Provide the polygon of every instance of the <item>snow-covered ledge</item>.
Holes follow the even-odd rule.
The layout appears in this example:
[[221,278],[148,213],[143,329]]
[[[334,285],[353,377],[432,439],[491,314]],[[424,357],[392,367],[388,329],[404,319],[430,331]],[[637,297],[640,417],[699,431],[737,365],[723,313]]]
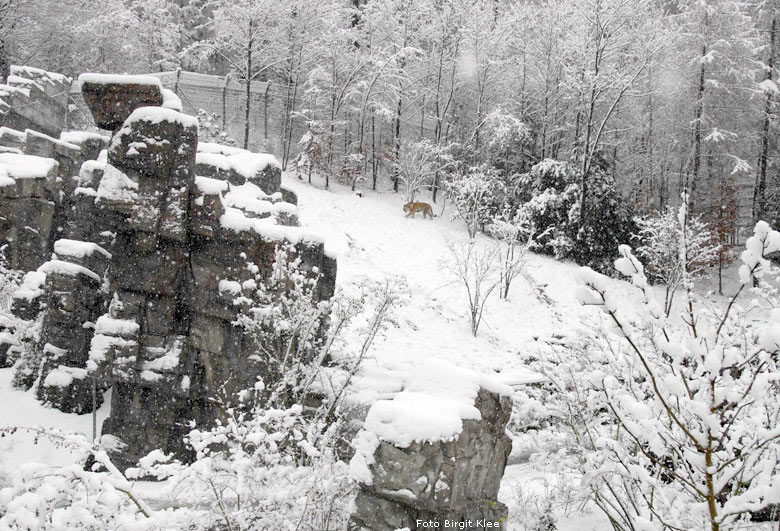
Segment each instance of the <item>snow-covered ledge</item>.
[[488,377],[441,361],[424,360],[400,377],[399,391],[389,398],[377,400],[369,409],[364,426],[354,441],[356,452],[350,464],[351,473],[361,484],[350,526],[351,531],[392,531],[405,528],[412,530],[430,528],[439,523],[439,528],[478,529],[505,529],[506,507],[497,501],[497,494],[512,443],[505,430],[512,409],[511,388]]

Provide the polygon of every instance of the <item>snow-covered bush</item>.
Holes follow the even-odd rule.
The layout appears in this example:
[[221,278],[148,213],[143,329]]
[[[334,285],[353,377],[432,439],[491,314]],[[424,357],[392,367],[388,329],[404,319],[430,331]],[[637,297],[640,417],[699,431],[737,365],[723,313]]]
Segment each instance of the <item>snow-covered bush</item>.
[[197,113],[198,125],[198,136],[200,141],[205,142],[212,142],[235,147],[237,143],[222,126],[220,117],[215,113],[209,113],[203,109],[198,109]]
[[780,348],[780,313],[776,308],[778,300],[760,301],[745,310],[736,303],[738,295],[773,269],[766,256],[780,249],[780,233],[759,222],[742,255],[741,288],[723,311],[712,311],[707,304],[700,308],[687,289],[687,314],[683,320],[668,319],[651,294],[643,267],[627,246],[621,246],[615,269],[632,280],[637,299],[622,300],[610,280],[588,268],[580,268],[578,296],[583,304],[599,308],[601,317],[577,333],[578,356],[545,355],[536,365],[550,380],[562,399],[555,407],[560,422],[569,428],[576,457],[568,461],[584,473],[584,482],[594,503],[607,515],[616,530],[708,529],[714,531],[732,530],[747,523],[753,515],[780,501],[780,426],[780,388],[778,383]]
[[533,492],[539,487],[535,485],[517,485],[513,492],[514,511],[510,513],[509,520],[515,524],[514,530],[523,531],[557,531],[557,527],[553,499],[555,495],[549,485],[544,485],[542,493]]
[[[633,230],[633,217],[627,202],[620,196],[614,176],[604,159],[597,157],[587,178],[588,194],[584,212],[580,213],[580,200],[578,199],[569,213],[570,230],[575,242],[570,258],[580,265],[588,266],[604,274],[612,274],[612,263],[617,257],[616,250],[621,243],[628,241]],[[577,186],[578,195],[581,189]]]
[[[109,436],[94,444],[79,434],[67,434],[52,430],[35,429],[36,437],[70,449],[79,462],[91,461],[93,465],[87,470],[80,464],[57,466],[38,464],[22,465],[11,478],[11,485],[0,490],[0,527],[23,530],[91,530],[118,529],[137,530],[288,529],[315,531],[343,530],[350,513],[355,486],[347,471],[347,465],[335,458],[332,438],[338,425],[322,431],[322,425],[308,422],[299,405],[288,410],[254,409],[251,415],[230,410],[227,421],[210,430],[190,432],[188,439],[196,453],[195,461],[188,465],[173,462],[158,449],[141,460],[139,468],[129,469],[124,476],[108,459],[106,446],[113,443]],[[133,481],[140,475],[167,479],[153,494],[174,509],[155,510]],[[17,428],[2,428],[2,436],[13,436]]]
[[14,374],[12,380],[12,386],[24,390],[32,388],[39,376],[43,354],[43,345],[40,340],[43,324],[43,313],[41,313],[35,321],[16,320],[15,340],[19,345],[18,356],[12,352],[9,361],[13,363]]
[[525,196],[520,198],[523,202],[519,209],[523,217],[527,220],[528,240],[532,251],[550,255],[560,258],[565,258],[573,252],[574,244],[570,228],[572,221],[569,214],[579,197],[579,189],[576,183],[576,175],[571,165],[550,159],[546,159],[532,167],[529,173],[521,175],[519,188]]
[[196,453],[195,461],[188,465],[172,462],[160,452],[154,452],[142,461],[140,468],[128,470],[128,477],[153,474],[160,479],[166,479],[166,485],[158,495],[175,503],[197,508],[202,518],[196,529],[298,529],[312,531],[343,530],[349,516],[355,485],[347,472],[347,465],[336,458],[333,439],[339,425],[326,426],[322,419],[313,422],[304,414],[302,405],[295,405],[288,409],[265,408],[258,401],[249,411],[228,409],[226,420],[208,431],[192,430],[186,439]]
[[298,143],[300,150],[293,163],[297,175],[300,179],[300,172],[304,170],[306,171],[309,183],[311,183],[311,176],[313,171],[322,173],[327,171],[327,161],[323,151],[327,148],[326,142],[328,134],[323,123],[316,120],[307,120],[307,130],[302,136]]
[[626,240],[630,231],[630,218],[624,210],[616,190],[614,179],[600,167],[593,167],[588,182],[590,194],[584,215],[581,212],[581,201],[580,174],[571,164],[550,159],[545,159],[532,167],[530,171],[518,177],[519,200],[524,202],[519,207],[521,215],[526,221],[529,233],[530,250],[562,259],[572,259],[581,265],[587,265],[605,273],[619,243]]
[[687,194],[682,194],[682,201],[681,209],[673,209],[669,207],[655,215],[637,219],[638,232],[633,236],[640,244],[636,249],[636,254],[647,266],[648,278],[653,281],[663,283],[665,288],[664,312],[669,315],[675,295],[682,283],[685,275],[691,278],[699,277],[704,273],[706,267],[717,261],[719,248],[716,238],[700,217],[687,216]]
[[493,219],[487,229],[491,236],[495,238],[497,249],[499,265],[500,288],[499,293],[501,298],[507,299],[512,281],[521,274],[525,266],[527,257],[527,244],[520,239],[524,236],[525,221],[519,214],[511,215],[506,211]]
[[4,529],[33,530],[47,530],[64,529],[100,531],[106,529],[163,529],[152,524],[154,513],[146,502],[134,491],[134,487],[113,465],[107,455],[105,445],[111,443],[110,436],[101,442],[92,442],[80,434],[40,428],[0,428],[0,436],[12,436],[20,430],[33,433],[37,439],[44,439],[57,446],[67,448],[81,463],[91,456],[94,463],[94,470],[87,470],[80,464],[57,466],[34,463],[24,464],[12,473],[10,486],[0,489],[0,526]]
[[470,238],[473,239],[476,235],[492,217],[494,206],[497,202],[496,198],[503,194],[503,185],[498,172],[494,169],[483,166],[470,167],[466,172],[453,175],[451,179],[447,184],[447,196],[452,200],[456,210],[456,216],[464,221]]
[[296,255],[295,247],[289,244],[276,246],[274,263],[268,276],[255,263],[247,263],[247,267],[255,277],[253,282],[245,282],[241,297],[233,302],[242,308],[235,322],[252,338],[264,370],[266,385],[258,389],[264,403],[283,408],[290,408],[293,404],[303,402],[311,391],[310,387],[313,376],[321,365],[322,359],[315,359],[323,344],[324,338],[324,329],[331,306],[330,300],[320,301],[318,288],[319,270],[303,271],[301,256]]
[[21,271],[14,270],[8,267],[8,263],[4,254],[8,244],[0,246],[0,313],[9,313],[12,301],[11,296],[21,283],[22,273]]
[[356,189],[357,183],[362,182],[365,178],[365,156],[361,153],[352,153],[343,157],[340,178],[343,183],[350,185],[353,192]]

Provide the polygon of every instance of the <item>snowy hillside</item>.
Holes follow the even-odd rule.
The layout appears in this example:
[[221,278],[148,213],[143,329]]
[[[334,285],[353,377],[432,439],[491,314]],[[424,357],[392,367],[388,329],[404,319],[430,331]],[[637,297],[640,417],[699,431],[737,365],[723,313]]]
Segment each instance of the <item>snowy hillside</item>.
[[[370,283],[400,279],[408,293],[393,325],[370,352],[378,366],[415,365],[421,359],[443,359],[465,368],[496,375],[502,382],[518,387],[544,379],[540,375],[528,370],[519,353],[530,353],[577,332],[579,316],[585,311],[574,297],[576,264],[562,263],[545,256],[530,255],[523,276],[514,282],[507,301],[499,300],[497,292],[493,294],[485,312],[484,323],[477,337],[470,335],[466,290],[445,270],[444,262],[451,259],[447,243],[467,239],[463,222],[451,219],[452,211],[435,207],[435,219],[406,218],[402,210],[403,197],[392,193],[364,193],[362,199],[338,184],[326,190],[300,182],[291,174],[285,174],[284,184],[296,191],[303,213],[301,224],[325,236],[327,244],[339,259],[338,285],[348,291]],[[514,518],[523,519],[523,514],[548,492],[572,480],[546,471],[543,464],[519,463],[527,459],[516,445],[504,478],[499,498],[510,507],[510,530],[526,529],[511,523]],[[560,531],[583,531],[603,528],[607,523],[598,511],[591,507],[584,515],[576,511],[558,522]],[[382,382],[373,378],[354,386],[370,394],[373,386]],[[490,241],[484,235],[478,239],[482,245],[489,245]]]
[[[518,390],[544,381],[544,377],[528,369],[525,360],[579,335],[582,318],[593,314],[575,298],[577,265],[530,254],[522,276],[514,282],[508,300],[500,300],[496,291],[487,302],[482,328],[476,338],[470,333],[465,290],[447,271],[446,262],[451,259],[448,245],[468,237],[460,220],[451,220],[450,210],[435,206],[435,219],[406,218],[402,210],[402,196],[387,192],[365,193],[358,197],[346,187],[332,184],[329,190],[300,181],[290,174],[283,174],[283,184],[297,193],[303,228],[325,237],[327,253],[338,258],[337,290],[352,294],[387,284],[395,286],[399,301],[390,317],[390,325],[381,332],[351,388],[356,401],[370,401],[381,396],[395,370],[429,366],[428,361],[440,360],[488,375]],[[500,491],[500,500],[510,508],[510,530],[525,530],[524,519],[531,513],[535,518],[549,510],[555,511],[559,531],[603,529],[608,525],[603,515],[593,507],[574,503],[579,479],[548,462],[534,460],[534,446],[516,442]],[[46,426],[91,434],[91,415],[69,415],[41,406],[31,394],[11,388],[12,369],[1,369],[0,376],[1,426]],[[69,454],[45,441],[33,445],[34,434],[20,433],[0,439],[0,486],[26,461],[66,464]],[[620,291],[620,305],[630,309],[639,299],[629,294],[626,281],[606,280]],[[107,414],[108,400],[97,413],[97,431]],[[344,349],[355,348],[360,336],[347,336]],[[491,246],[490,239],[480,234],[477,245]],[[154,484],[141,487],[154,498]],[[734,271],[730,272],[728,288],[734,285]],[[554,508],[546,504],[553,496],[557,500]]]
[[0,530],[245,531],[482,531],[780,531],[780,170],[780,0],[109,0],[102,1],[0,0]]

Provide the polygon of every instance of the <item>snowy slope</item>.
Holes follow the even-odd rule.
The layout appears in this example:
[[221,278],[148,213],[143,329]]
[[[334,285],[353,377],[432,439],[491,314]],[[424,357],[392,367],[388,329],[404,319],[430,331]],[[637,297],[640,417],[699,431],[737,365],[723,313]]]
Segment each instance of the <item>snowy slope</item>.
[[[406,218],[402,209],[403,195],[385,192],[366,193],[360,198],[347,188],[333,184],[329,191],[300,181],[292,175],[284,174],[283,184],[298,194],[302,226],[325,237],[327,250],[338,257],[337,287],[347,292],[354,292],[364,286],[393,280],[403,285],[406,295],[395,312],[392,324],[374,344],[367,367],[416,367],[421,360],[443,360],[458,366],[492,375],[504,383],[515,386],[538,381],[539,377],[524,367],[519,354],[547,348],[547,342],[576,334],[579,318],[585,311],[575,300],[574,264],[562,263],[546,257],[530,255],[524,275],[515,280],[508,301],[499,300],[497,291],[491,295],[478,337],[471,337],[465,289],[453,281],[442,264],[449,258],[448,242],[466,239],[466,229],[460,221],[450,221],[450,213],[435,205],[436,219]],[[37,424],[91,433],[91,416],[68,415],[40,405],[32,395],[11,388],[11,369],[1,369],[0,377],[0,426],[28,426]],[[500,496],[513,512],[513,518],[523,519],[523,512],[548,490],[562,488],[567,481],[547,472],[542,465],[525,463],[508,466]],[[22,461],[35,460],[51,463],[67,462],[68,453],[47,445],[32,445],[32,435],[0,439],[0,481]],[[606,524],[598,513],[585,514],[573,507],[570,516],[559,515],[558,530],[606,529]],[[369,393],[382,382],[366,378],[355,383]],[[107,402],[98,412],[98,428],[108,412]],[[491,245],[490,240],[480,235],[478,245]],[[516,531],[525,527],[513,526]]]
[[[83,433],[92,437],[92,415],[67,414],[43,405],[35,398],[33,390],[22,392],[11,385],[13,369],[0,369],[0,427],[11,426],[22,428],[34,428],[39,426]],[[34,432],[28,432],[22,429],[13,435],[0,438],[0,488],[6,485],[6,479],[21,463],[34,461],[50,464],[63,465],[74,461],[68,449],[59,447],[44,439],[37,440]],[[99,435],[103,421],[109,414],[110,391],[105,396],[105,401],[97,411],[96,420],[97,431]]]
[[[514,280],[508,301],[500,300],[496,291],[492,294],[485,311],[484,321],[476,338],[471,336],[465,289],[453,281],[441,263],[449,258],[448,242],[467,239],[466,227],[457,220],[451,221],[451,212],[435,205],[435,219],[405,218],[403,195],[386,192],[365,193],[360,198],[346,187],[332,184],[328,190],[299,181],[291,174],[284,174],[282,184],[298,193],[301,224],[325,237],[327,249],[338,256],[337,286],[348,291],[367,283],[401,278],[406,284],[411,295],[397,312],[397,321],[372,348],[370,365],[394,367],[405,365],[415,366],[420,358],[442,359],[459,366],[487,373],[510,385],[520,385],[538,380],[539,376],[525,368],[518,353],[547,348],[547,342],[575,334],[580,315],[585,311],[574,298],[576,265],[537,255],[529,255],[524,275]],[[571,478],[561,478],[545,470],[544,464],[523,464],[508,465],[499,497],[510,509],[510,531],[520,531],[524,513],[555,489],[570,488]],[[607,529],[609,525],[600,513],[572,506],[570,514],[556,514],[559,531],[587,531],[591,529]],[[478,236],[479,245],[491,245],[489,238]],[[367,379],[365,385],[379,386],[375,379]]]
[[[547,339],[572,333],[572,326],[583,310],[574,298],[576,265],[530,254],[524,275],[513,282],[508,301],[499,300],[497,291],[492,294],[485,311],[483,324],[476,339],[470,335],[467,300],[464,288],[455,282],[443,265],[450,255],[448,241],[465,241],[467,235],[462,222],[450,220],[449,208],[441,215],[441,206],[435,206],[436,219],[405,218],[403,194],[383,193],[365,193],[362,198],[337,185],[326,191],[301,182],[285,173],[283,184],[298,193],[301,221],[307,228],[324,236],[328,250],[338,256],[337,285],[347,288],[371,281],[400,278],[409,286],[410,298],[400,311],[402,319],[372,351],[378,360],[400,360],[424,357],[443,359],[463,367],[498,374],[499,379],[508,384],[522,383],[537,378],[522,366],[516,353],[537,347]],[[479,245],[490,245],[490,240],[480,234]]]

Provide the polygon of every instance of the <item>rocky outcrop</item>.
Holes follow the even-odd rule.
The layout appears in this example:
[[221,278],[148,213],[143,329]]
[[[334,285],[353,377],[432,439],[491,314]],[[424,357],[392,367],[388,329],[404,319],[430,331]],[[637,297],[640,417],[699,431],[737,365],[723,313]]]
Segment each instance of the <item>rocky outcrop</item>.
[[426,362],[398,384],[401,390],[390,400],[378,400],[368,411],[364,428],[355,439],[356,453],[351,462],[353,474],[361,483],[349,529],[353,531],[394,531],[398,529],[454,528],[470,530],[485,529],[504,529],[508,509],[496,499],[511,447],[511,441],[505,431],[511,412],[511,389],[483,377],[441,362]]
[[[281,191],[281,167],[272,156],[211,144],[198,145],[196,118],[177,112],[175,98],[162,92],[155,78],[89,75],[80,77],[82,91],[97,124],[110,130],[111,136],[66,131],[59,140],[32,131],[0,130],[0,173],[0,216],[0,236],[8,245],[15,267],[31,271],[15,301],[15,312],[32,321],[41,310],[40,329],[24,377],[25,386],[37,381],[36,396],[61,410],[80,413],[93,409],[93,388],[98,405],[104,389],[112,388],[110,417],[103,423],[103,432],[121,442],[113,459],[124,470],[156,447],[186,458],[183,437],[192,425],[209,426],[234,402],[239,392],[272,375],[256,355],[258,344],[235,320],[243,308],[235,299],[250,300],[252,288],[269,276],[280,245],[289,245],[290,258],[300,257],[302,271],[319,276],[318,293],[321,298],[333,296],[337,264],[325,254],[323,241],[299,228],[294,194]],[[11,338],[6,351],[20,348]],[[22,201],[41,202],[33,209]]]
[[58,164],[54,159],[11,153],[0,153],[0,241],[5,244],[5,260],[10,268],[25,271],[34,270],[48,258],[53,240],[56,233],[56,200],[58,193]]
[[0,86],[0,197],[0,245],[6,244],[4,255],[7,265],[13,269],[32,272],[49,259],[56,239],[68,236],[66,226],[72,206],[71,200],[78,185],[78,175],[83,162],[96,158],[108,143],[108,137],[92,133],[60,133],[65,125],[70,79],[58,74],[27,67],[12,66],[7,86]]
[[95,243],[61,239],[54,244],[54,259],[47,262],[38,269],[38,273],[45,275],[43,290],[45,294],[45,309],[40,342],[42,346],[42,363],[40,369],[39,383],[36,392],[38,398],[67,412],[86,413],[102,403],[102,391],[107,387],[88,377],[86,366],[95,321],[105,308],[105,292],[102,288],[102,279],[112,255]]
[[[4,258],[10,268],[23,271],[33,271],[49,259],[56,239],[68,235],[67,221],[77,219],[72,214],[74,194],[78,186],[79,169],[88,156],[92,155],[103,142],[99,135],[93,135],[88,144],[80,145],[53,138],[30,130],[22,132],[0,126],[0,147],[5,146],[9,151],[0,152],[0,244],[6,244]],[[81,223],[90,223],[89,218],[82,219]]]
[[103,433],[117,436],[128,447],[116,458],[123,467],[130,466],[153,448],[180,453],[184,446],[181,440],[187,429],[188,388],[181,386],[190,364],[187,350],[190,322],[189,302],[186,295],[190,275],[189,236],[189,203],[195,176],[194,166],[197,143],[197,121],[192,117],[160,107],[139,107],[132,112],[113,136],[104,173],[97,190],[96,203],[124,218],[116,228],[109,279],[112,302],[107,313],[98,319],[90,356],[93,367],[102,380],[113,385],[111,414],[103,426]]
[[[295,241],[295,253],[302,257],[306,269],[321,272],[321,297],[331,297],[335,282],[335,261],[325,256],[323,243],[297,227],[297,207],[283,201],[280,191],[281,169],[274,157],[237,150],[227,155],[213,154],[212,160],[198,149],[196,119],[168,108],[139,106],[132,110],[112,138],[105,165],[96,163],[82,169],[81,193],[88,198],[94,188],[94,204],[105,218],[121,219],[112,225],[115,236],[108,276],[110,302],[107,312],[97,319],[88,362],[89,373],[113,388],[110,417],[103,424],[103,434],[115,435],[125,446],[113,458],[121,469],[135,464],[139,458],[157,447],[183,457],[187,455],[183,437],[191,428],[191,422],[207,427],[235,401],[239,392],[252,387],[258,377],[269,376],[256,354],[255,340],[234,322],[242,308],[234,303],[243,286],[249,286],[270,271],[278,244]],[[102,120],[99,109],[92,111],[97,121]],[[255,271],[246,264],[259,266]]]
[[31,129],[57,138],[66,125],[68,96],[72,80],[63,75],[28,67],[12,66],[5,85],[0,84],[0,125],[21,131]]

